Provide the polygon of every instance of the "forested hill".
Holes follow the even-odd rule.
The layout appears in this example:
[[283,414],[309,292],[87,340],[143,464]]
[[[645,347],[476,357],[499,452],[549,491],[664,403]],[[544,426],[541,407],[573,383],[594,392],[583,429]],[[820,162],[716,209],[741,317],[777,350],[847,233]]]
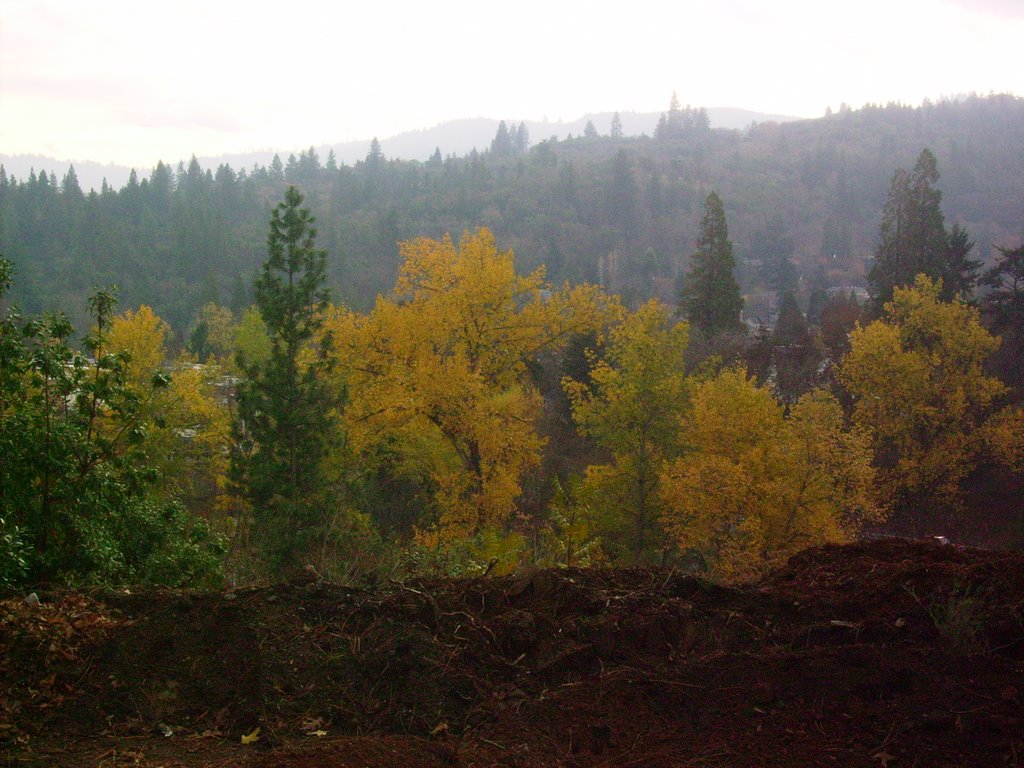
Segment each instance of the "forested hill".
[[249,285],[265,255],[266,221],[288,184],[299,185],[319,219],[319,244],[326,248],[335,297],[361,309],[393,284],[398,264],[397,241],[420,235],[436,236],[482,225],[492,228],[502,246],[515,248],[522,271],[545,262],[550,280],[597,281],[633,300],[653,294],[671,300],[695,242],[704,198],[713,189],[723,198],[749,314],[768,313],[767,295],[795,283],[805,299],[815,288],[864,284],[890,179],[897,168],[909,168],[922,148],[929,147],[938,159],[945,217],[962,223],[979,246],[975,254],[990,262],[994,245],[1017,245],[1024,236],[1024,99],[1003,95],[911,107],[894,106],[844,110],[817,120],[763,124],[744,131],[709,129],[696,110],[671,113],[654,138],[619,138],[590,131],[577,139],[526,144],[521,131],[500,129],[488,151],[421,162],[388,160],[377,146],[355,166],[341,165],[310,150],[267,167],[203,169],[197,161],[174,169],[161,164],[146,178],[132,178],[124,188],[84,194],[72,172],[62,179],[45,172],[19,180],[0,172],[0,251],[14,262],[17,275],[14,299],[28,312],[60,308],[77,317],[92,286],[118,283],[123,307],[148,303],[180,333],[186,332],[199,306],[213,300],[239,310],[250,302]]

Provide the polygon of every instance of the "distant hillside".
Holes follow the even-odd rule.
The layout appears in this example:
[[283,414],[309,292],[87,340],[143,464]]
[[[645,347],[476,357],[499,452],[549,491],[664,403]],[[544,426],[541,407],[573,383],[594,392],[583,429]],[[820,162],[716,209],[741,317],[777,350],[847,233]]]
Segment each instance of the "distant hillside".
[[[498,127],[499,119],[475,118],[448,121],[431,128],[406,132],[389,137],[379,137],[385,155],[392,159],[425,160],[438,148],[444,156],[469,154],[473,149],[486,150]],[[72,164],[83,190],[100,189],[103,181],[118,189],[128,182],[132,168],[111,163],[62,159],[38,155],[12,155],[0,153],[0,160],[8,174],[23,180],[33,171],[44,169],[62,179]],[[608,135],[613,112],[587,114],[572,122],[524,121],[534,143],[556,136],[561,139],[582,134],[588,121],[592,121],[600,134]],[[297,155],[308,147],[295,148],[197,157],[202,167],[215,169],[223,163],[237,169],[248,169],[256,165],[269,165],[276,153],[284,162],[290,153]],[[739,108],[722,107],[707,109],[713,128],[744,129],[753,123],[793,121],[799,118],[755,112]],[[338,162],[351,165],[365,158],[370,146],[369,139],[317,146],[316,150],[324,160],[332,149]],[[652,135],[660,113],[621,112],[620,116],[625,136]],[[138,168],[139,175],[147,175],[151,169]],[[519,120],[508,120],[509,124],[519,124]]]
[[248,285],[264,259],[268,214],[290,183],[300,187],[319,220],[319,243],[326,248],[335,297],[361,309],[392,287],[398,269],[397,241],[487,225],[503,247],[514,247],[521,270],[545,263],[552,281],[595,281],[635,302],[654,295],[673,302],[694,248],[704,199],[712,189],[723,198],[748,320],[770,318],[776,289],[794,288],[805,305],[828,289],[864,287],[878,235],[881,212],[894,170],[910,167],[925,146],[937,156],[945,217],[963,224],[977,244],[975,254],[990,262],[996,245],[1017,246],[1024,238],[1024,98],[991,95],[912,108],[894,105],[841,111],[821,119],[762,124],[745,131],[691,125],[676,134],[615,139],[593,118],[600,136],[567,139],[543,139],[531,128],[534,146],[525,152],[480,141],[475,153],[428,161],[392,159],[386,144],[382,155],[335,167],[317,150],[300,152],[276,168],[247,163],[238,171],[195,161],[177,171],[163,164],[135,184],[89,197],[73,184],[64,192],[47,177],[4,183],[0,197],[0,252],[13,259],[18,272],[14,295],[27,311],[56,308],[81,313],[90,286],[119,282],[125,307],[150,303],[180,333],[186,332],[198,307],[211,300],[240,309],[250,301]]

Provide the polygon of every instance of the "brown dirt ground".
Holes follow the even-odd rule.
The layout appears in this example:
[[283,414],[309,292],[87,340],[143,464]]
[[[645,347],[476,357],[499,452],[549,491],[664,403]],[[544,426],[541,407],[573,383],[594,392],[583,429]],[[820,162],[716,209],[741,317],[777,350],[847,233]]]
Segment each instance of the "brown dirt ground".
[[[512,577],[411,582],[368,592],[319,583],[206,594],[177,591],[45,594],[35,609],[16,597],[0,603],[0,766],[325,768],[539,766],[872,766],[1017,766],[1024,758],[1024,555],[893,539],[808,550],[760,584],[732,590],[664,569],[536,571]],[[258,727],[258,739],[241,744]]]

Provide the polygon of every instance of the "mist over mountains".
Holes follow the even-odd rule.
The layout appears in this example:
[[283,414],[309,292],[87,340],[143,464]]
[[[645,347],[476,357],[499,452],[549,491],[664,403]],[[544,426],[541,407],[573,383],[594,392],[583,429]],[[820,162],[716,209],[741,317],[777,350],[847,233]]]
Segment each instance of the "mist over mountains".
[[[430,128],[405,132],[379,140],[384,154],[389,159],[426,161],[438,148],[443,155],[465,155],[475,149],[482,151],[488,147],[501,120],[489,118],[464,118],[445,122]],[[128,180],[132,167],[88,159],[78,160],[61,159],[35,154],[0,154],[0,161],[9,175],[24,180],[33,171],[44,170],[62,179],[72,164],[83,190],[100,189],[104,179],[114,188],[121,188]],[[524,121],[533,144],[554,137],[561,139],[582,134],[588,122],[592,122],[601,136],[609,133],[613,112],[587,113],[573,121],[548,120]],[[271,149],[219,155],[195,155],[204,169],[226,164],[237,170],[248,169],[255,165],[269,165],[276,153],[284,160],[309,148],[304,146],[287,149]],[[755,123],[796,121],[801,118],[730,107],[707,108],[712,128],[744,129]],[[314,146],[323,159],[332,149],[338,163],[350,165],[366,157],[372,140],[367,139]],[[660,112],[619,112],[624,136],[653,135]],[[150,168],[135,168],[141,177],[149,174]],[[187,162],[189,158],[164,159],[173,166],[180,160]],[[519,125],[520,120],[507,120],[509,124]]]

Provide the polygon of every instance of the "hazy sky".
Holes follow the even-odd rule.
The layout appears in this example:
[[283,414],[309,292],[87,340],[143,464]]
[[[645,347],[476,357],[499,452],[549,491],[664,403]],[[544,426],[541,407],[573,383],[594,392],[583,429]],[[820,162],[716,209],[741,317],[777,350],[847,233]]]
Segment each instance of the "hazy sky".
[[157,161],[268,148],[292,150],[316,144],[389,135],[461,117],[571,120],[591,111],[663,111],[674,89],[684,104],[739,107],[800,116],[820,116],[828,105],[897,101],[912,104],[966,91],[1024,93],[1024,70],[1018,53],[1024,34],[1024,0],[865,0],[855,3],[821,0],[709,0],[637,1],[515,0],[499,4],[438,0],[272,3],[255,0],[0,0],[0,153],[41,153],[63,159],[109,161],[149,168]]

